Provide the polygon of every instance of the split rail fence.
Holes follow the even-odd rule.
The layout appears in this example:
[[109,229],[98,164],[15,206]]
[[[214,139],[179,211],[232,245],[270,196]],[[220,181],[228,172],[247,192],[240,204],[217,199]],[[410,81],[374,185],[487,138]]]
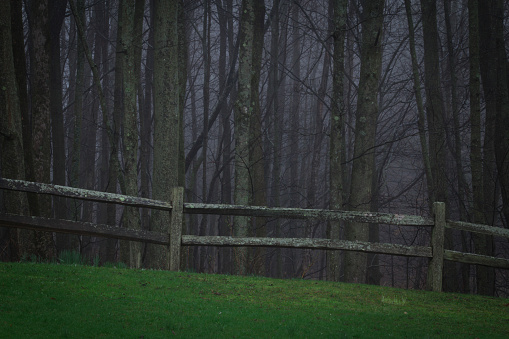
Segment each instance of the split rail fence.
[[[171,213],[171,222],[168,234],[144,230],[136,230],[107,225],[11,214],[0,212],[0,226],[105,237],[165,245],[169,248],[168,269],[179,271],[181,246],[220,246],[275,247],[356,251],[404,256],[425,257],[430,259],[427,284],[429,290],[441,291],[443,266],[444,260],[509,269],[509,259],[499,258],[444,249],[444,238],[445,228],[450,228],[489,235],[509,238],[509,229],[456,221],[445,220],[445,204],[441,202],[434,202],[434,218],[399,214],[310,209],[287,208],[195,203],[183,202],[184,190],[180,187],[173,189],[170,202],[47,184],[0,178],[0,189],[51,195],[84,200],[163,210]],[[432,228],[430,246],[408,246],[397,244],[311,238],[271,238],[182,235],[183,214],[204,214],[270,217],[292,219],[311,219],[325,221],[353,221],[374,224],[385,224],[405,226],[427,226]]]

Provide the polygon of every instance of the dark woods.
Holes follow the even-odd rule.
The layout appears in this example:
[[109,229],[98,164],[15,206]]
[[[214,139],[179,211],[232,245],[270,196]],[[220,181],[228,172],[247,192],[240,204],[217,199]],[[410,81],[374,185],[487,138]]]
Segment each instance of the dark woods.
[[[185,186],[185,201],[193,202],[390,212],[430,216],[433,201],[446,202],[447,218],[504,227],[509,222],[509,85],[505,15],[509,9],[505,1],[394,0],[272,0],[208,0],[198,1],[128,0],[10,1],[2,1],[0,15],[0,175],[6,177],[170,201],[172,187]],[[201,272],[252,274],[284,278],[296,277],[377,284],[417,289],[425,287],[428,259],[350,252],[270,248],[195,247],[183,248],[181,268]],[[430,228],[261,218],[187,215],[182,234],[329,238],[429,246]],[[30,254],[49,261],[65,250],[74,250],[89,258],[99,257],[101,263],[121,261],[132,267],[164,268],[165,250],[162,246],[95,237],[57,234],[14,229],[0,229],[0,259],[17,261]],[[6,191],[0,193],[2,212],[84,221],[167,233],[171,216],[166,212]],[[445,262],[444,290],[499,295],[509,294],[508,270]],[[445,248],[509,258],[508,239],[447,230]]]

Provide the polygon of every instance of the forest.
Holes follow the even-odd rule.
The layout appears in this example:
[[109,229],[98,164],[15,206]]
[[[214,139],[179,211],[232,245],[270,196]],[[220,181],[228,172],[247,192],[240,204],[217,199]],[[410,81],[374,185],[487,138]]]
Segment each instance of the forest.
[[[431,216],[433,202],[445,202],[447,218],[507,228],[509,220],[509,124],[508,1],[497,0],[133,0],[9,0],[0,5],[0,177],[25,180],[170,201],[172,187],[184,186],[186,202],[365,211]],[[181,269],[195,272],[256,275],[365,283],[422,290],[426,284],[427,258],[304,249],[191,246],[184,248]],[[320,222],[270,218],[186,215],[183,234],[340,239],[426,246],[430,240],[430,228],[344,222]],[[133,268],[164,269],[165,246],[120,240],[0,227],[0,261],[18,261],[30,254],[49,261],[68,250],[105,262],[122,262]],[[0,190],[0,212],[91,222],[128,228],[167,232],[171,215],[163,211]],[[445,261],[443,285],[444,291],[509,296],[509,271]],[[508,239],[447,229],[446,248],[509,259]]]

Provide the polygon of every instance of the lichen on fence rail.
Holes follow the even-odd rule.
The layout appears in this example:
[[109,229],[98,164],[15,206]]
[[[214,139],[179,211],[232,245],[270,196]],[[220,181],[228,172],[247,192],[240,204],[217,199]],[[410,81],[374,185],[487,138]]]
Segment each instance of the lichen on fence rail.
[[354,221],[367,223],[384,224],[407,226],[433,226],[433,219],[419,216],[373,212],[363,212],[334,210],[314,209],[288,208],[276,207],[252,206],[216,204],[192,203],[184,203],[184,213],[193,214],[237,215],[253,216],[287,218],[304,219],[316,219],[325,221],[332,220]]
[[444,259],[452,261],[464,263],[468,264],[481,265],[505,269],[509,269],[509,261],[508,259],[492,257],[484,255],[477,254],[471,253],[465,253],[456,251],[448,250],[444,250]]
[[432,257],[432,251],[430,247],[416,246],[407,246],[398,244],[382,243],[376,243],[356,241],[336,240],[316,238],[268,238],[217,236],[204,236],[182,235],[182,245],[217,246],[237,246],[260,247],[280,247],[310,249],[343,250],[388,254],[407,256]]
[[17,191],[38,193],[41,194],[47,194],[71,198],[76,198],[84,200],[100,202],[115,203],[123,205],[138,207],[143,207],[167,210],[172,210],[172,205],[168,202],[144,198],[124,195],[112,193],[95,191],[58,185],[31,182],[19,180],[0,178],[0,189],[4,189]]
[[459,221],[455,221],[447,220],[446,227],[470,232],[485,234],[494,236],[498,236],[505,237],[509,239],[509,229],[498,227],[480,224],[471,223]]

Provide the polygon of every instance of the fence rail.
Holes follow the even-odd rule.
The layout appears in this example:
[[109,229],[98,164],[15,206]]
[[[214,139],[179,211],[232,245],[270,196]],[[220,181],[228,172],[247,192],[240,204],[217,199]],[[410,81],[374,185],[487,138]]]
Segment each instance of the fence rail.
[[182,235],[182,245],[219,246],[236,246],[240,247],[244,246],[257,247],[276,247],[331,250],[345,250],[406,256],[432,257],[432,252],[430,247],[416,246],[408,246],[396,244],[384,243],[376,243],[357,241],[336,240],[315,238],[266,238],[244,237],[214,236],[204,236]]
[[[509,269],[509,260],[481,255],[454,251],[444,249],[444,238],[445,228],[449,228],[509,238],[509,229],[449,220],[445,220],[445,204],[440,202],[434,203],[434,219],[410,215],[382,213],[290,208],[274,208],[254,206],[190,203],[183,202],[183,188],[174,188],[170,202],[156,200],[54,185],[0,178],[0,189],[52,195],[91,201],[112,203],[128,206],[159,209],[171,212],[171,222],[168,234],[143,230],[135,230],[100,224],[0,213],[0,226],[107,237],[165,245],[169,246],[169,256],[168,269],[179,270],[181,246],[211,246],[278,247],[335,250],[343,250],[430,258],[427,283],[430,290],[441,291],[444,260]],[[396,244],[310,238],[266,238],[242,237],[181,235],[183,214],[240,215],[295,219],[310,219],[326,221],[353,221],[374,224],[387,224],[405,226],[432,226],[431,244],[429,247],[423,246],[408,246]]]
[[52,232],[66,233],[93,236],[112,237],[124,240],[140,241],[150,243],[165,245],[169,244],[168,234],[143,230],[136,230],[108,225],[57,219],[44,218],[42,217],[16,215],[4,213],[0,213],[0,227],[12,227],[47,231]]
[[184,203],[184,213],[195,214],[234,215],[283,218],[296,219],[312,219],[326,221],[352,221],[377,224],[377,223],[407,226],[434,226],[433,219],[410,215],[382,213],[378,212],[362,212],[331,210],[270,207],[215,204],[191,203]]

